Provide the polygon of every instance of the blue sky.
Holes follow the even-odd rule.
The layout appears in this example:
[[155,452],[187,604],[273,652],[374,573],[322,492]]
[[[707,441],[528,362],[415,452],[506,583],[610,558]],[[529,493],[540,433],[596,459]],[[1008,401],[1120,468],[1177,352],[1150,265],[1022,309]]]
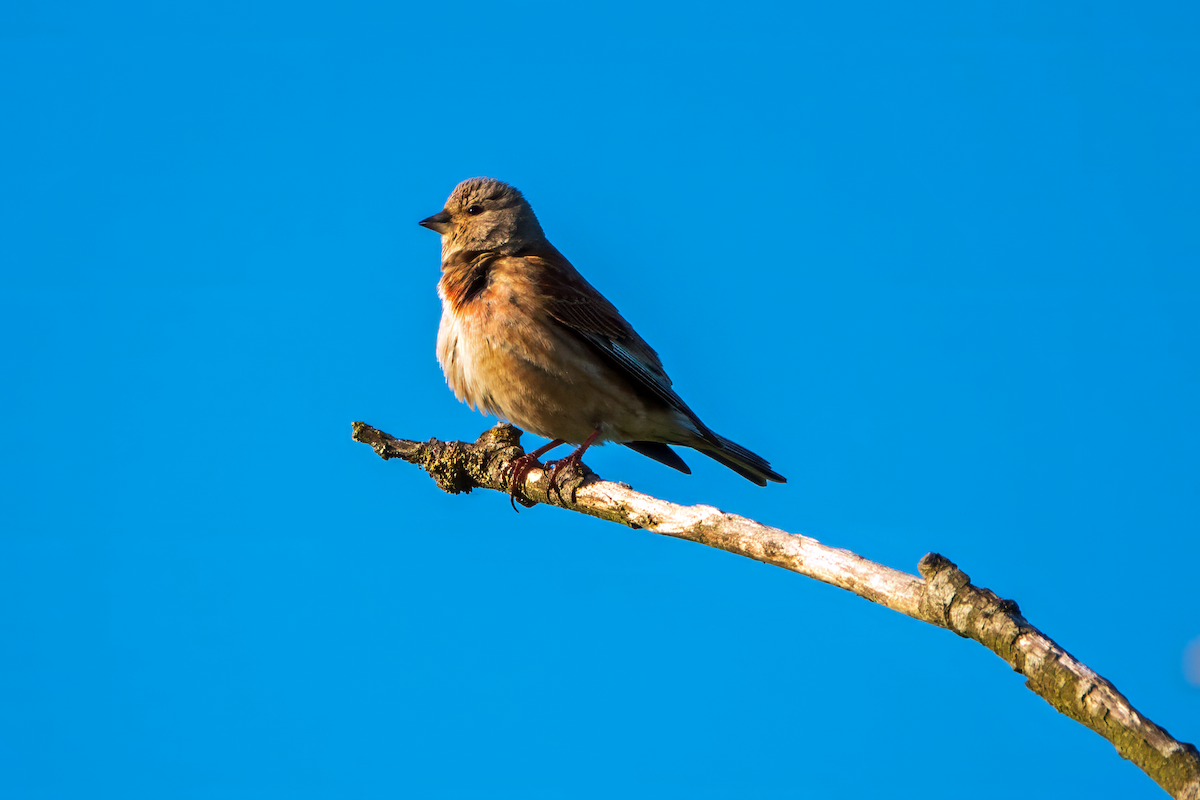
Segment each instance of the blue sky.
[[8,3],[0,15],[0,275],[2,507],[0,539],[0,794],[11,798],[672,797],[973,797],[1163,796],[1101,738],[1057,714],[984,648],[798,576],[714,551],[542,507],[514,515],[502,494],[443,495],[414,467],[382,461],[348,437],[358,418],[400,437],[472,439],[491,422],[454,401],[434,360],[438,239],[418,226],[464,177],[492,175],[524,190],[551,239],[659,351],[680,393],[711,427],[767,457],[790,483],[761,489],[697,455],[686,477],[619,447],[593,450],[586,461],[603,476],[678,502],[712,504],[912,572],[923,553],[937,550],[1004,597],[1182,741],[1200,741],[1200,690],[1184,677],[1184,651],[1200,634],[1200,147],[1200,16],[1194,4],[994,3],[683,6],[158,4]]

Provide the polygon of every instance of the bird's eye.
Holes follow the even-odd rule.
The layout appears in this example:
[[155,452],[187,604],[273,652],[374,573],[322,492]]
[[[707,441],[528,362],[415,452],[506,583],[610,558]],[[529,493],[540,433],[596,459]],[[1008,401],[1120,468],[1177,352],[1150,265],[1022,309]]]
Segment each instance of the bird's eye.
[[469,206],[467,210],[467,214],[474,216],[482,213],[484,209],[481,205],[475,204]]

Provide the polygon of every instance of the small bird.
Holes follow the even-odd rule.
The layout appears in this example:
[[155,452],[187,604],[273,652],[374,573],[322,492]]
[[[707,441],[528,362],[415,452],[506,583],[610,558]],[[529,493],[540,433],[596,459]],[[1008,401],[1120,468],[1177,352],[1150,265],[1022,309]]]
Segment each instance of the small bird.
[[530,205],[515,187],[490,178],[471,178],[457,185],[440,212],[418,223],[441,235],[442,251],[438,291],[443,307],[437,342],[437,358],[457,399],[484,413],[495,415],[552,442],[513,462],[510,489],[511,500],[517,499],[517,486],[543,453],[569,442],[579,446],[569,457],[551,464],[550,488],[562,468],[578,463],[589,446],[613,441],[689,475],[690,468],[670,446],[685,446],[700,451],[758,485],[787,482],[763,458],[711,431],[675,392],[657,354],[615,309],[547,239]]

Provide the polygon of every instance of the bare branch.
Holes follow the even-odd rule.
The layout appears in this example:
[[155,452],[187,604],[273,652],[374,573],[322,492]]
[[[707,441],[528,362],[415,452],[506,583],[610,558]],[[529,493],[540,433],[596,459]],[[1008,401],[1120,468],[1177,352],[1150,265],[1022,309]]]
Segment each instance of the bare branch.
[[[547,496],[546,473],[536,468],[528,474],[522,493],[531,500],[551,504],[618,523],[704,544],[796,572],[849,591],[890,609],[978,641],[1027,678],[1025,685],[1062,713],[1100,734],[1176,799],[1200,800],[1200,754],[1194,745],[1178,741],[1141,714],[1107,681],[1072,656],[1021,616],[1016,603],[970,583],[969,577],[946,558],[930,552],[919,561],[919,577],[871,562],[851,552],[823,545],[815,539],[779,530],[709,506],[680,506],[634,491],[626,485],[602,481],[589,472],[577,472],[561,481],[563,498]],[[384,459],[397,458],[422,466],[443,490],[451,493],[468,492],[477,487],[508,492],[506,465],[524,452],[520,445],[521,431],[505,423],[487,431],[473,444],[432,440],[425,443],[396,439],[358,421],[353,426],[353,440],[368,444]]]

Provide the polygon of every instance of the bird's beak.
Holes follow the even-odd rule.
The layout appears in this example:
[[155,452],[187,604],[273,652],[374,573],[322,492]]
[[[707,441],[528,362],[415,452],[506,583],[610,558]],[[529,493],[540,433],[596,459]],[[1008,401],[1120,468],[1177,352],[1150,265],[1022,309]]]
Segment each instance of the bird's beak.
[[444,210],[419,222],[420,225],[441,234],[447,233],[450,229],[451,215],[445,210]]

